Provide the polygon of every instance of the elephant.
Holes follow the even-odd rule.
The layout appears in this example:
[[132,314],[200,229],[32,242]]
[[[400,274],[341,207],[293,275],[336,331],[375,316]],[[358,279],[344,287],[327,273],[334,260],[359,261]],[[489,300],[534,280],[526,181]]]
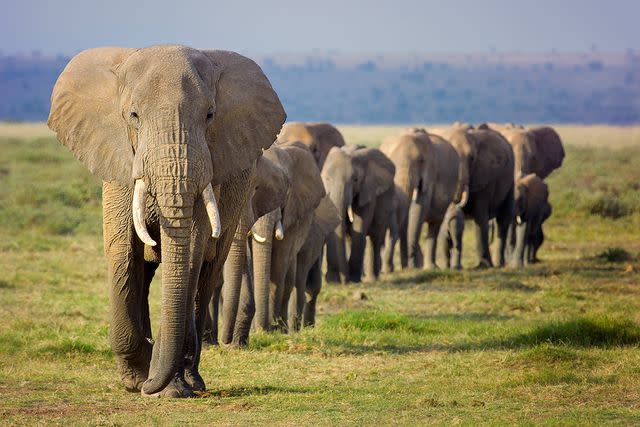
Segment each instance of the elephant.
[[516,223],[514,240],[514,247],[512,253],[512,267],[522,267],[524,263],[534,259],[537,249],[541,243],[541,229],[543,221],[549,216],[551,211],[548,199],[549,195],[548,186],[540,177],[533,173],[520,178],[516,181],[515,192],[515,205]]
[[[491,267],[495,265],[504,266],[506,262],[505,250],[509,226],[514,216],[514,154],[510,144],[496,131],[489,129],[479,129],[457,126],[449,129],[431,131],[446,139],[456,150],[460,158],[458,186],[454,200],[459,200],[466,217],[472,218],[476,224],[476,247],[479,260],[478,268]],[[492,218],[496,219],[498,231],[498,241],[495,261],[492,260],[489,248],[489,222]]]
[[[125,389],[149,396],[190,397],[206,387],[198,369],[206,308],[214,288],[221,286],[222,270],[240,217],[254,181],[256,159],[271,145],[287,116],[276,93],[258,65],[237,53],[217,50],[199,50],[177,45],[163,45],[138,49],[105,47],[86,50],[75,56],[60,75],[53,90],[48,124],[58,138],[92,173],[103,181],[103,234],[111,301],[110,341]],[[152,340],[148,300],[149,285],[160,262],[164,264],[161,273],[162,291],[159,334]]]
[[299,141],[308,146],[312,153],[320,169],[322,169],[328,153],[332,147],[341,147],[345,145],[344,139],[341,133],[335,127],[328,123],[313,123],[291,122],[284,125],[278,137],[278,143],[283,144],[283,143]]
[[542,226],[547,219],[551,216],[553,211],[552,206],[549,202],[542,207],[541,218],[541,223],[539,227],[533,231],[531,238],[532,243],[526,252],[525,256],[529,264],[539,263],[539,259],[537,255],[539,249],[543,243],[545,239],[543,228]]
[[513,124],[501,125],[491,123],[485,126],[501,133],[511,145],[514,151],[515,165],[515,179],[521,178],[533,172],[542,179],[546,178],[549,174],[562,165],[565,153],[561,139],[557,133],[553,128],[546,126],[527,128]]
[[[330,282],[361,282],[363,274],[363,262],[367,237],[372,241],[365,266],[367,281],[377,278],[381,269],[381,259],[380,254],[388,227],[395,227],[395,189],[394,182],[395,166],[380,150],[361,146],[347,145],[340,148],[334,147],[329,151],[322,170],[322,179],[329,197],[338,210],[341,219],[340,223],[327,239],[327,267],[326,280]],[[349,235],[351,239],[351,246],[349,256],[347,261],[346,239]]]
[[329,197],[325,196],[314,212],[313,221],[306,240],[299,252],[297,258],[295,291],[289,303],[289,331],[298,331],[301,326],[310,327],[315,326],[316,304],[322,286],[322,275],[323,249],[328,235],[340,224],[341,220],[337,209]]
[[285,205],[289,191],[290,183],[288,172],[269,156],[261,156],[256,163],[256,172],[255,185],[252,189],[250,197],[243,215],[240,219],[224,268],[222,295],[219,288],[214,293],[209,308],[208,330],[209,334],[205,333],[205,339],[212,344],[218,344],[218,308],[222,305],[222,320],[220,341],[224,344],[232,344],[236,346],[247,346],[249,330],[255,311],[253,272],[253,267],[248,238],[251,228],[257,219]]
[[462,270],[462,265],[461,260],[464,226],[464,213],[458,205],[452,203],[447,210],[439,234],[438,239],[440,250],[445,260],[445,267],[451,269]]
[[283,168],[289,177],[290,187],[284,205],[257,219],[251,230],[252,237],[251,241],[253,265],[253,273],[255,281],[255,327],[260,330],[270,330],[275,329],[286,330],[288,319],[288,305],[291,294],[296,285],[296,276],[297,258],[306,241],[314,219],[314,212],[326,194],[320,174],[314,158],[309,149],[303,143],[280,143],[265,151],[264,156]]
[[423,129],[419,128],[404,129],[398,136],[385,139],[379,149],[393,162],[395,169],[396,205],[397,237],[388,232],[384,250],[384,272],[393,272],[393,254],[396,241],[400,238],[401,266],[404,268],[408,266],[415,267],[422,265],[422,252],[418,246],[423,222],[427,222],[429,226],[427,240],[427,260],[424,268],[435,268],[437,236],[448,206],[454,198],[458,181],[459,157],[455,149],[445,140],[435,135],[431,136]]

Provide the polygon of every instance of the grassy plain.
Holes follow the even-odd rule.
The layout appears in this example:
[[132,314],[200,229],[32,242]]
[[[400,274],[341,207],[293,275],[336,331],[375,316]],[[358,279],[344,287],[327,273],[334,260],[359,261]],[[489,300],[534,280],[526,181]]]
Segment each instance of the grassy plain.
[[[100,184],[41,126],[0,125],[0,424],[128,425],[133,424],[183,425],[220,423],[229,425],[426,424],[640,424],[640,216],[640,128],[558,127],[568,151],[565,166],[549,178],[554,214],[546,228],[548,239],[540,253],[544,263],[517,271],[498,269],[489,271],[437,272],[409,271],[397,273],[371,285],[325,286],[320,299],[320,314],[317,328],[294,335],[254,334],[249,349],[208,348],[203,351],[202,371],[211,393],[205,398],[183,401],[146,399],[122,390],[108,343],[108,300],[101,234]],[[376,145],[397,127],[342,126],[347,141]],[[474,265],[472,224],[467,224],[465,266]],[[152,315],[157,324],[159,282],[152,284]]]

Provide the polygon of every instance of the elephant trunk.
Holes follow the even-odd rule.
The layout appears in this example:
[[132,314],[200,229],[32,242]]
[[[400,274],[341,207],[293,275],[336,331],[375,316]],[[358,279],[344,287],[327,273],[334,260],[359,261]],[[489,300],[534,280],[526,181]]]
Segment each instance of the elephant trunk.
[[414,268],[418,268],[422,266],[422,252],[420,249],[420,236],[422,227],[424,220],[424,208],[421,203],[411,202],[409,207],[407,231],[407,237],[408,257],[409,267]]
[[241,222],[235,233],[224,268],[223,306],[221,336],[221,341],[225,344],[230,344],[233,339],[233,335],[239,306],[242,283],[242,278],[246,264],[246,250],[247,244],[246,229],[246,225]]
[[[161,216],[162,288],[161,312],[160,321],[160,333],[159,348],[153,348],[157,355],[156,371],[150,373],[150,378],[143,384],[143,393],[148,394],[156,393],[164,389],[181,367],[185,351],[185,337],[187,326],[187,311],[190,304],[189,298],[194,296],[190,289],[192,280],[193,260],[191,233],[193,222],[192,217],[194,196],[190,194],[184,194],[173,196],[165,194],[157,197]],[[174,197],[180,199],[180,203],[175,203]]]
[[329,192],[329,196],[334,205],[341,208],[341,215],[342,221],[327,238],[327,262],[328,266],[327,279],[329,281],[339,282],[343,284],[347,282],[349,274],[346,252],[346,220],[353,222],[353,214],[351,206],[351,198],[346,197],[346,191],[337,191]]
[[458,171],[458,180],[455,195],[453,200],[458,208],[461,209],[465,207],[468,201],[469,195],[469,188],[470,176],[468,160],[464,157],[460,159]]
[[271,269],[272,247],[273,243],[274,229],[276,222],[276,218],[273,212],[259,218],[252,229],[253,238],[252,245],[253,250],[252,255],[253,259],[254,281],[255,305],[255,325],[257,329],[265,330],[269,330],[273,313],[269,313],[270,299]]
[[142,387],[143,394],[153,394],[162,391],[183,367],[187,350],[186,340],[187,332],[195,327],[193,314],[195,293],[202,253],[201,243],[194,240],[199,233],[194,227],[194,202],[204,203],[212,228],[212,234],[219,233],[219,215],[210,182],[212,175],[210,156],[198,144],[196,138],[190,138],[186,131],[155,135],[153,149],[145,152],[145,161],[142,168],[145,182],[149,183],[150,191],[155,197],[159,213],[162,265],[162,291],[159,340],[154,346],[154,355],[149,377]]

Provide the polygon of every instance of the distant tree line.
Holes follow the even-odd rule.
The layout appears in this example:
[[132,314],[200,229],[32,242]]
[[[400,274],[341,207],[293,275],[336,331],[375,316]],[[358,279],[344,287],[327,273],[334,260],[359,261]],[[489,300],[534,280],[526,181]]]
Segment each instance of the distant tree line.
[[[476,122],[487,120],[520,122],[590,123],[631,124],[640,122],[640,60],[634,57],[611,64],[598,60],[569,64],[561,60],[522,65],[506,57],[504,63],[484,63],[450,64],[435,61],[409,65],[380,66],[374,59],[339,67],[331,59],[310,58],[297,65],[284,65],[269,57],[259,61],[284,102],[290,120],[314,121],[319,120],[341,123],[444,123],[458,120]],[[46,121],[49,108],[49,97],[55,80],[70,58],[53,57],[32,54],[0,57],[0,120],[23,121]]]

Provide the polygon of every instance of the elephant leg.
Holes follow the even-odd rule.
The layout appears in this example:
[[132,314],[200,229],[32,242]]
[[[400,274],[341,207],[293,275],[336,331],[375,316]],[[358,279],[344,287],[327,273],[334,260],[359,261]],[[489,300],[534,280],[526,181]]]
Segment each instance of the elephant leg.
[[240,347],[248,346],[249,335],[252,321],[255,315],[255,309],[254,286],[252,270],[253,263],[248,242],[247,244],[247,253],[245,270],[242,277],[240,301],[233,339],[233,344]]
[[203,338],[204,342],[213,345],[218,345],[219,343],[218,339],[219,335],[219,314],[221,303],[222,288],[215,288],[211,293],[211,299],[208,305],[208,317],[209,321],[204,323],[209,327],[203,334]]
[[400,249],[400,262],[402,269],[406,269],[408,266],[408,259],[407,236],[407,225],[406,220],[399,229]]
[[395,247],[397,240],[397,236],[393,236],[390,228],[386,233],[385,240],[383,258],[382,273],[387,274],[392,273],[394,270],[393,260],[394,256]]
[[367,283],[371,283],[375,281],[376,276],[375,271],[375,252],[376,252],[373,241],[371,237],[367,236],[366,239],[364,258],[364,262],[363,281]]
[[486,212],[481,211],[475,216],[476,230],[476,249],[479,259],[478,268],[485,268],[493,266],[490,253],[489,246],[488,223],[489,219]]
[[293,318],[289,318],[289,304],[291,300],[296,298],[296,275],[297,267],[295,258],[287,264],[289,267],[285,276],[284,287],[283,285],[281,295],[279,298],[279,305],[277,306],[279,313],[278,319],[277,319],[280,329],[285,333],[289,331],[289,326],[296,322],[295,315]]
[[269,291],[269,319],[270,329],[277,329],[282,330],[284,325],[283,322],[282,308],[287,277],[289,271],[288,256],[287,258],[286,248],[283,248],[283,242],[274,242],[273,247],[271,269],[271,277]]
[[432,270],[437,268],[436,261],[436,257],[437,239],[440,229],[441,225],[441,221],[428,221],[428,226],[426,244],[426,259],[424,265],[424,270]]
[[422,232],[422,228],[425,218],[425,210],[421,203],[412,202],[409,207],[407,231],[408,261],[409,268],[421,268],[424,263],[422,251],[420,247],[420,237]]
[[454,227],[454,231],[451,238],[452,250],[452,268],[458,270],[462,270],[462,261],[463,239],[464,223],[464,219],[457,219]]
[[318,296],[321,290],[322,284],[322,271],[321,267],[322,261],[322,256],[312,265],[307,277],[306,290],[307,298],[304,306],[303,319],[303,323],[305,327],[311,327],[315,325],[316,304]]
[[450,238],[449,230],[445,229],[445,227],[442,227],[438,236],[438,250],[444,260],[444,264],[447,269],[451,268],[451,258],[452,242]]
[[525,220],[525,221],[517,225],[515,229],[516,241],[516,247],[515,247],[511,263],[512,268],[521,268],[524,264],[524,253],[526,244],[525,240],[528,233],[529,226],[529,222]]
[[112,350],[115,356],[123,385],[127,391],[138,392],[148,376],[152,351],[150,324],[148,318],[148,287],[153,275],[144,260],[143,246],[133,231],[131,207],[132,196],[130,190],[113,183],[103,183],[103,203],[104,245],[108,268],[108,282],[110,286],[110,304],[111,308],[110,339]]
[[290,332],[296,332],[300,330],[303,319],[303,313],[305,304],[306,296],[305,297],[309,269],[304,267],[304,254],[299,254],[298,257],[297,266],[295,274],[295,287],[291,294],[288,305],[288,327]]
[[497,228],[497,240],[495,261],[495,265],[502,267],[504,267],[506,263],[507,250],[509,234],[509,229],[512,223],[513,223],[511,215],[504,215],[496,218]]
[[364,261],[364,256],[366,244],[367,231],[372,222],[375,206],[368,205],[361,211],[354,210],[354,220],[352,224],[351,235],[351,251],[349,255],[349,281],[358,283],[362,280]]

